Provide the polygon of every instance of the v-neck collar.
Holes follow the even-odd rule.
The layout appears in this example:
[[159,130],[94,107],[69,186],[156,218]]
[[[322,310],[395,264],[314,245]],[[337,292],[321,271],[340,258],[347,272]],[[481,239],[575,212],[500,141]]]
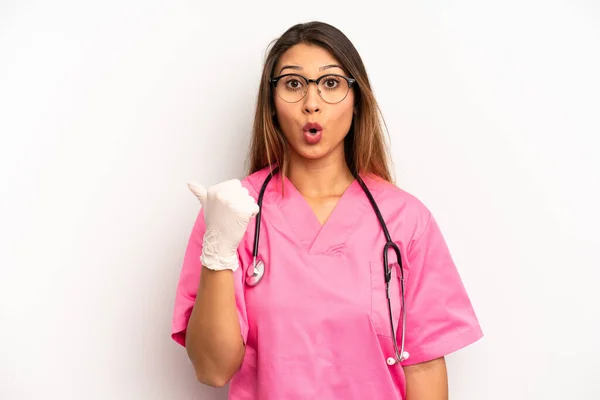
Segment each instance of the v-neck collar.
[[[356,179],[352,182],[344,192],[325,223],[321,225],[310,205],[287,177],[283,177],[279,173],[273,177],[265,196],[265,200],[278,204],[281,220],[293,233],[295,237],[299,242],[299,246],[312,255],[335,255],[343,248],[350,233],[354,231],[370,204],[366,195]],[[281,192],[282,178],[285,186],[283,196]]]

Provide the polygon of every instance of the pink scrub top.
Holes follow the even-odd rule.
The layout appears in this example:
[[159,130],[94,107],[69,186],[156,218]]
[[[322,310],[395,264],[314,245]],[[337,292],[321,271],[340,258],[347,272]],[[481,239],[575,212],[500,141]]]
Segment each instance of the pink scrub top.
[[[282,176],[274,175],[265,192],[262,209],[259,256],[265,263],[265,275],[256,287],[244,284],[247,269],[251,266],[255,220],[251,221],[238,250],[241,267],[235,273],[235,294],[240,326],[246,348],[243,363],[230,382],[229,398],[234,400],[357,399],[405,399],[406,385],[402,365],[416,364],[444,356],[468,345],[482,337],[482,331],[460,277],[440,230],[430,212],[418,199],[393,185],[377,178],[362,176],[380,209],[392,238],[400,247],[406,282],[406,326],[405,349],[411,356],[401,364],[388,365],[387,359],[395,354],[391,335],[383,272],[383,250],[385,239],[377,218],[365,194],[356,180],[350,185],[325,224],[321,226],[309,205],[286,177],[285,192],[281,193]],[[205,226],[203,214],[200,210],[189,241],[177,289],[172,327],[172,339],[184,346],[187,323],[196,297],[201,270],[200,257]],[[398,329],[401,302],[397,265],[390,286],[394,323]],[[256,200],[268,172],[266,168],[245,178],[242,183]],[[400,347],[401,330],[397,329],[397,340]],[[390,250],[389,260],[395,260],[395,254]]]

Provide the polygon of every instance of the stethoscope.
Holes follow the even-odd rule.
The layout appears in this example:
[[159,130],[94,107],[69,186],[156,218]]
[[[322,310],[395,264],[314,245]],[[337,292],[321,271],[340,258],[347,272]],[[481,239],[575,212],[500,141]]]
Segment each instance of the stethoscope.
[[[395,357],[390,357],[386,360],[389,366],[408,359],[409,355],[404,349],[405,342],[406,322],[404,273],[400,250],[397,244],[392,241],[385,222],[377,205],[371,193],[363,181],[357,173],[355,178],[368,198],[377,217],[386,239],[383,254],[384,277],[386,286],[386,294],[390,325],[394,345]],[[392,270],[388,261],[388,250],[391,249],[395,252],[400,270],[401,298],[401,313],[402,325],[401,346],[399,351],[394,329],[389,287],[392,275]],[[265,271],[265,264],[258,257],[259,238],[261,222],[262,204],[264,193],[269,182],[273,176],[278,172],[278,168],[274,168],[264,181],[259,194],[257,202],[259,207],[259,211],[256,216],[257,221],[255,225],[254,241],[253,246],[253,262],[252,267],[247,270],[246,284],[250,286],[255,286],[260,282],[264,275]]]

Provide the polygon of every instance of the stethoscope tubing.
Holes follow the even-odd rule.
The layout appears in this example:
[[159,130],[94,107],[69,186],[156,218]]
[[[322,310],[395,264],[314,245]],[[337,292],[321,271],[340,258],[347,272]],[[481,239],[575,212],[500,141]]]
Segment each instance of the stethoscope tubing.
[[[388,364],[392,366],[396,362],[402,362],[408,358],[408,353],[404,351],[405,343],[406,322],[405,301],[405,283],[404,270],[402,264],[401,252],[397,244],[392,240],[382,215],[371,193],[364,182],[357,173],[355,177],[369,201],[376,215],[386,240],[384,247],[383,257],[384,277],[386,288],[386,295],[390,325],[393,340],[395,356],[394,359],[388,359]],[[262,211],[262,205],[264,194],[268,184],[274,175],[280,170],[276,166],[266,177],[261,188],[257,201],[259,208],[256,218],[252,256],[253,260],[252,268],[248,270],[248,275],[245,282],[250,286],[256,286],[261,280],[264,275],[265,269],[264,263],[258,259],[258,253]],[[396,332],[394,328],[390,292],[390,283],[392,275],[392,270],[389,263],[388,256],[389,249],[393,250],[397,258],[400,274],[401,298],[401,311],[402,328],[401,341],[399,350],[396,336]]]

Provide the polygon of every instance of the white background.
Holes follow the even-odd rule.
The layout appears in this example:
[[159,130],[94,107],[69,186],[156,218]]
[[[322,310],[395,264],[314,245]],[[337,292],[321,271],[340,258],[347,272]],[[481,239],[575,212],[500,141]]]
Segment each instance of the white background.
[[599,258],[600,146],[600,4],[596,1],[434,1],[379,3],[254,1],[244,3],[183,1],[68,1],[0,0],[0,398],[4,400],[42,399],[226,399],[226,389],[214,390],[197,383],[184,350],[170,340],[171,315],[180,265],[199,204],[184,185],[191,178],[207,185],[242,175],[263,56],[269,42],[294,23],[318,19],[335,24],[347,34],[362,54],[390,131],[397,184],[420,198],[437,216],[486,334],[481,342],[448,357],[452,400],[544,399],[592,400],[600,398]]

